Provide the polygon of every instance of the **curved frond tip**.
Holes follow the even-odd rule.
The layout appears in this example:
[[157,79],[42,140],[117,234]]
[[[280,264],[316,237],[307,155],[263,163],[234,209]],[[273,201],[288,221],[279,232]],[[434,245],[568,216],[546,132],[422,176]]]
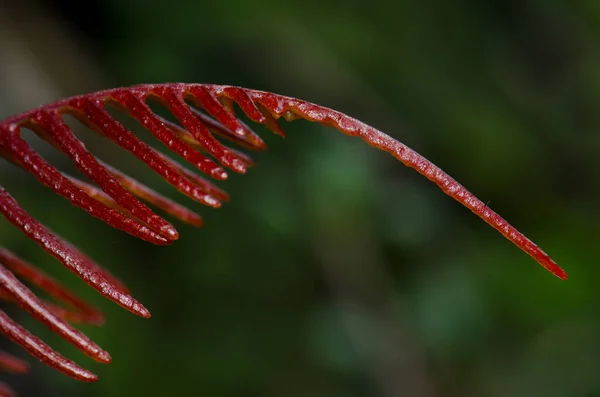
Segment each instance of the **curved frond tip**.
[[[409,147],[378,130],[340,112],[302,100],[266,92],[230,86],[174,83],[119,88],[68,98],[0,121],[0,155],[33,175],[42,183],[91,215],[134,236],[158,245],[170,244],[178,238],[177,230],[148,206],[153,206],[182,221],[197,226],[203,224],[200,216],[96,158],[73,133],[62,116],[68,114],[134,155],[181,193],[209,207],[217,208],[230,197],[209,180],[226,180],[228,171],[243,173],[254,163],[248,155],[221,143],[216,136],[248,150],[266,150],[265,142],[237,116],[234,104],[252,121],[264,125],[276,135],[286,136],[278,121],[282,117],[288,121],[300,118],[333,127],[350,136],[358,136],[371,146],[384,151],[433,182],[445,193],[469,209],[558,277],[565,280],[568,276],[546,253],[446,173]],[[101,362],[110,362],[110,356],[65,321],[102,323],[102,316],[38,270],[5,250],[0,251],[0,297],[16,302],[90,356]],[[123,284],[68,243],[34,219],[0,185],[0,211],[7,219],[98,292],[141,317],[149,317],[149,312],[131,296]],[[94,380],[96,376],[78,367],[29,334],[0,311],[0,330],[46,363],[78,379]],[[69,156],[78,168],[90,181],[85,182],[64,174],[47,162],[20,137],[20,128],[27,128]],[[106,109],[107,105],[114,106],[139,123],[176,155],[210,178],[203,177],[150,147],[115,119]],[[14,277],[13,273],[46,290],[55,298],[75,309],[71,310],[41,301]],[[171,112],[179,124],[167,121],[152,111],[147,101],[158,102]],[[0,363],[10,367],[11,361],[0,355]]]

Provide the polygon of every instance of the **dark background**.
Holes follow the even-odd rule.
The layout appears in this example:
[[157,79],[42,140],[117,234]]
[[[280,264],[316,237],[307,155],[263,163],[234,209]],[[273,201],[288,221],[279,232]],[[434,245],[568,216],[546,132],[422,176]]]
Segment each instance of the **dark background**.
[[[239,85],[299,97],[348,113],[403,141],[444,169],[546,250],[571,276],[562,282],[429,182],[387,156],[333,130],[299,121],[285,126],[290,135],[284,141],[257,127],[271,149],[253,156],[259,164],[244,176],[234,175],[223,185],[233,200],[219,210],[203,208],[180,196],[177,200],[201,212],[206,226],[199,230],[176,223],[182,238],[171,247],[154,247],[104,225],[37,183],[35,178],[0,160],[0,182],[34,215],[123,279],[154,316],[149,320],[138,319],[96,294],[4,220],[0,220],[0,243],[48,271],[105,311],[108,320],[104,328],[81,327],[114,356],[112,365],[98,365],[13,307],[8,312],[62,353],[101,376],[97,384],[80,384],[36,362],[27,376],[0,375],[25,396],[377,396],[600,396],[600,331],[598,245],[600,210],[600,3],[596,0],[432,0],[366,1],[312,0],[297,2],[231,0],[225,1],[0,1],[0,118],[67,96],[117,86],[173,81]],[[78,133],[98,155],[173,198],[178,195],[125,152],[81,129]],[[74,170],[67,158],[25,134],[46,158],[67,172]],[[26,358],[24,351],[6,341],[6,349]]]

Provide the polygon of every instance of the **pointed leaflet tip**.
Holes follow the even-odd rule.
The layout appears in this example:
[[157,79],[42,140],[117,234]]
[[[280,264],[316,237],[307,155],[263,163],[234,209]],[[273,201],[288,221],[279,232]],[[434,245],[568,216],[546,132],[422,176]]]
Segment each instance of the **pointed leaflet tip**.
[[[554,261],[543,251],[533,243],[527,239],[528,244],[523,244],[525,245],[519,247],[528,253],[545,268],[559,278],[565,281],[568,277],[567,273]],[[531,244],[534,248],[529,248]]]
[[211,174],[212,177],[218,180],[225,180],[229,177],[228,176],[227,172],[221,168],[217,168],[212,171]]
[[220,208],[221,206],[221,202],[214,197],[209,195],[205,195],[207,196],[204,196],[204,202],[208,205],[213,207],[214,208]]
[[167,225],[162,226],[160,232],[161,230],[161,235],[163,235],[166,237],[171,240],[175,240],[179,239],[179,234],[177,230],[171,225],[169,224],[165,224]]
[[151,317],[151,313],[140,303],[136,302],[136,304],[134,304],[132,312],[142,317],[147,319]]

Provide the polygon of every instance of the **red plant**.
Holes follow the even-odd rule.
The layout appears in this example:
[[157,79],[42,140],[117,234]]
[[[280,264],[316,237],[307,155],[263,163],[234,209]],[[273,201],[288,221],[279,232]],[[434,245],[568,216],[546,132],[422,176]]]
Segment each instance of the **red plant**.
[[[251,150],[266,149],[262,139],[245,125],[235,114],[234,102],[252,121],[266,125],[275,134],[286,136],[276,120],[283,116],[288,121],[300,118],[334,127],[346,134],[359,137],[372,146],[387,152],[438,185],[442,191],[464,205],[558,277],[565,279],[567,275],[549,256],[471,193],[439,168],[405,145],[370,126],[339,112],[301,100],[265,92],[229,86],[190,84],[160,84],[114,89],[65,99],[7,119],[0,123],[0,153],[2,157],[33,174],[44,184],[76,205],[112,226],[154,244],[170,244],[179,237],[176,229],[135,197],[141,199],[192,225],[201,226],[202,220],[198,215],[150,189],[94,157],[77,138],[64,121],[62,115],[67,113],[136,156],[182,193],[203,204],[218,208],[229,196],[216,186],[145,144],[110,115],[105,108],[106,104],[114,105],[137,121],[170,149],[202,172],[218,180],[227,179],[223,166],[241,174],[254,163],[244,154],[221,144],[215,135]],[[75,297],[51,278],[2,248],[0,252],[0,297],[15,301],[54,331],[99,362],[108,363],[111,359],[107,353],[70,325],[67,321],[102,324],[102,314]],[[100,293],[130,311],[143,317],[150,317],[149,311],[132,297],[122,283],[75,248],[34,219],[0,185],[0,212],[29,237]],[[0,311],[0,328],[3,333],[45,363],[79,380],[94,381],[97,377],[54,351]],[[70,157],[79,169],[100,188],[63,174],[38,155],[19,134],[22,127],[29,129]],[[16,278],[14,274],[45,290],[55,299],[72,307],[67,309],[41,301]],[[164,120],[149,108],[147,99],[161,102],[179,121],[180,125]],[[11,356],[0,355],[0,366],[13,371],[26,371],[27,365]]]

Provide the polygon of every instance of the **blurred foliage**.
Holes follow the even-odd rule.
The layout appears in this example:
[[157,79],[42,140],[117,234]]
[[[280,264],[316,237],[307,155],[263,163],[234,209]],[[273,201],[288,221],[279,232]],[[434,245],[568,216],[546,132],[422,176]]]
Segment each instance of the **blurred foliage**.
[[[15,168],[1,162],[0,181],[34,215],[122,278],[154,315],[150,320],[139,319],[101,299],[2,219],[2,244],[45,268],[105,310],[108,323],[101,329],[84,329],[114,356],[111,366],[96,365],[14,308],[8,311],[59,350],[100,375],[100,381],[92,385],[80,384],[36,363],[27,377],[3,375],[25,396],[313,396],[600,396],[600,297],[597,241],[600,213],[600,3],[595,0],[429,0],[367,1],[312,0],[290,3],[270,1],[30,1],[19,4],[6,0],[0,4],[3,25],[0,88],[0,115],[26,110],[17,89],[26,85],[32,94],[51,84],[57,97],[121,85],[173,81],[233,84],[300,97],[348,113],[400,139],[443,168],[541,246],[567,270],[571,278],[562,283],[422,177],[356,139],[302,121],[286,125],[290,137],[282,141],[259,128],[271,150],[253,155],[259,164],[245,176],[234,175],[224,184],[233,200],[217,212],[180,200],[202,212],[207,225],[199,230],[180,225],[181,240],[169,247],[151,247],[88,217]],[[95,152],[172,197],[178,196],[123,151],[82,131],[82,139],[94,143]],[[37,58],[38,81],[23,67],[7,68],[22,53]],[[39,146],[62,169],[73,171],[66,158]]]

